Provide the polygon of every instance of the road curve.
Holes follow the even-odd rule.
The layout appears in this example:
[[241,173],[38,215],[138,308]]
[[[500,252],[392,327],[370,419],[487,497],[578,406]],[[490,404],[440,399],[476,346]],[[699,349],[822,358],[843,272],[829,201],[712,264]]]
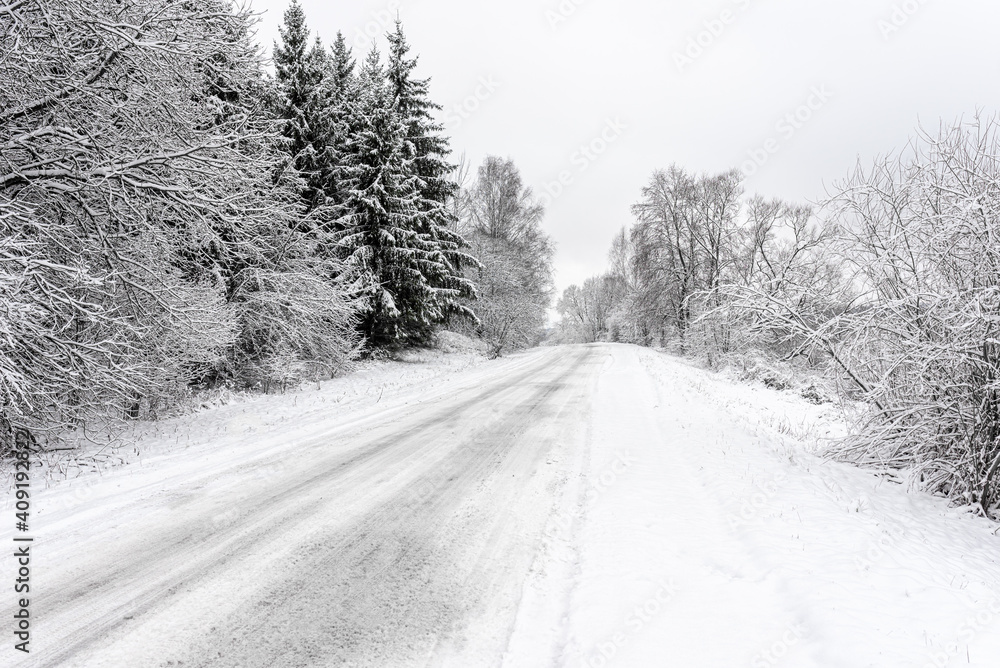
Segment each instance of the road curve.
[[60,532],[39,545],[34,592],[33,651],[18,666],[207,666],[251,668],[257,666],[499,666],[517,614],[521,591],[566,478],[579,473],[583,429],[594,383],[605,357],[599,347],[541,349],[525,355],[517,364],[479,369],[419,402],[387,407],[383,412],[252,460],[179,469],[170,486],[87,505],[61,519]]

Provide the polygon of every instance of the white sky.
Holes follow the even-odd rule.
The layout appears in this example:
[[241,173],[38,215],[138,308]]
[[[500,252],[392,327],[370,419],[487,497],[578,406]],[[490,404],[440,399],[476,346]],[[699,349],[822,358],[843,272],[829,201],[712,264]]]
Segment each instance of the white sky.
[[[526,181],[540,195],[566,171],[568,186],[550,201],[544,227],[557,243],[556,278],[559,291],[605,269],[609,242],[620,227],[630,222],[630,209],[653,170],[675,163],[696,172],[715,172],[738,167],[767,147],[773,152],[747,181],[747,191],[799,201],[817,201],[858,162],[901,148],[917,129],[1000,108],[1000,4],[994,0],[634,0],[404,0],[346,1],[300,0],[312,29],[328,44],[341,29],[361,59],[372,45],[365,32],[384,34],[399,11],[413,51],[421,56],[417,75],[432,78],[431,96],[446,108],[445,122],[457,157],[464,152],[474,169],[489,153],[514,158]],[[265,12],[258,37],[270,46],[288,0],[253,0],[254,9]],[[701,32],[702,54],[681,69],[676,59]],[[816,108],[804,123],[781,124],[783,117],[811,101]],[[603,135],[612,140],[599,155],[585,156],[579,149]],[[470,98],[469,109],[464,118],[454,108]],[[830,96],[824,103],[813,92],[825,90]]]

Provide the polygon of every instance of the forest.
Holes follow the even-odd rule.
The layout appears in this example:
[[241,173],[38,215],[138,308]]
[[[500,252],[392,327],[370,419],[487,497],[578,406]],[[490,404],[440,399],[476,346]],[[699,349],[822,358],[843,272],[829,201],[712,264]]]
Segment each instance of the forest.
[[167,416],[199,389],[226,387],[265,392],[344,372],[353,360],[431,341],[442,326],[483,338],[492,356],[539,342],[552,289],[552,243],[541,230],[542,211],[512,162],[489,157],[472,178],[461,159],[455,165],[425,78],[420,78],[400,21],[387,36],[388,53],[354,54],[341,33],[328,45],[310,31],[302,8],[292,0],[271,55],[251,39],[258,16],[225,0],[98,0],[20,0],[0,6],[4,85],[0,94],[0,289],[6,313],[0,320],[0,431],[7,446],[20,437],[51,445],[99,436],[121,420]]

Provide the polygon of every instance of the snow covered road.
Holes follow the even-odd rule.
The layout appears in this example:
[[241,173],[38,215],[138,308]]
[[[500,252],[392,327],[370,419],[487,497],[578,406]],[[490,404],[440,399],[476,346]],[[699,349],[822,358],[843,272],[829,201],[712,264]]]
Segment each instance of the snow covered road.
[[462,378],[418,402],[412,391],[368,419],[302,441],[248,449],[258,457],[225,457],[207,450],[166,459],[139,476],[151,481],[61,513],[41,513],[36,554],[37,591],[31,603],[36,615],[30,665],[149,666],[435,665],[455,656],[459,666],[469,657],[501,657],[516,612],[520,588],[566,472],[550,458],[570,446],[586,417],[590,387],[603,359],[599,350],[580,348],[569,351],[550,350]]
[[[205,442],[105,475],[75,504],[79,489],[61,485],[38,494],[33,570],[31,655],[0,648],[3,666],[291,666],[720,667],[998,666],[1000,660],[1000,541],[987,523],[848,467],[827,463],[810,454],[807,443],[835,427],[824,410],[762,388],[736,385],[653,352],[628,346],[594,345],[541,349],[393,391],[364,408],[323,418],[312,411],[267,434]],[[5,582],[13,581],[13,564],[3,561]]]

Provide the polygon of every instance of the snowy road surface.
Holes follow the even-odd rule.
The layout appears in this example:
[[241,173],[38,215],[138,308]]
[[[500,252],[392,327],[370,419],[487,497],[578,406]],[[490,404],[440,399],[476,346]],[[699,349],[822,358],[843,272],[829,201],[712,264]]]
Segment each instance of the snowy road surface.
[[[1000,666],[1000,543],[991,524],[867,474],[811,455],[810,444],[838,428],[828,410],[761,388],[738,386],[651,351],[626,346],[594,345],[543,349],[396,389],[358,410],[288,419],[281,428],[178,448],[88,482],[56,486],[37,495],[31,607],[33,618],[30,656],[2,647],[3,666],[270,666],[739,667]],[[3,561],[5,582],[15,578],[10,559]]]

